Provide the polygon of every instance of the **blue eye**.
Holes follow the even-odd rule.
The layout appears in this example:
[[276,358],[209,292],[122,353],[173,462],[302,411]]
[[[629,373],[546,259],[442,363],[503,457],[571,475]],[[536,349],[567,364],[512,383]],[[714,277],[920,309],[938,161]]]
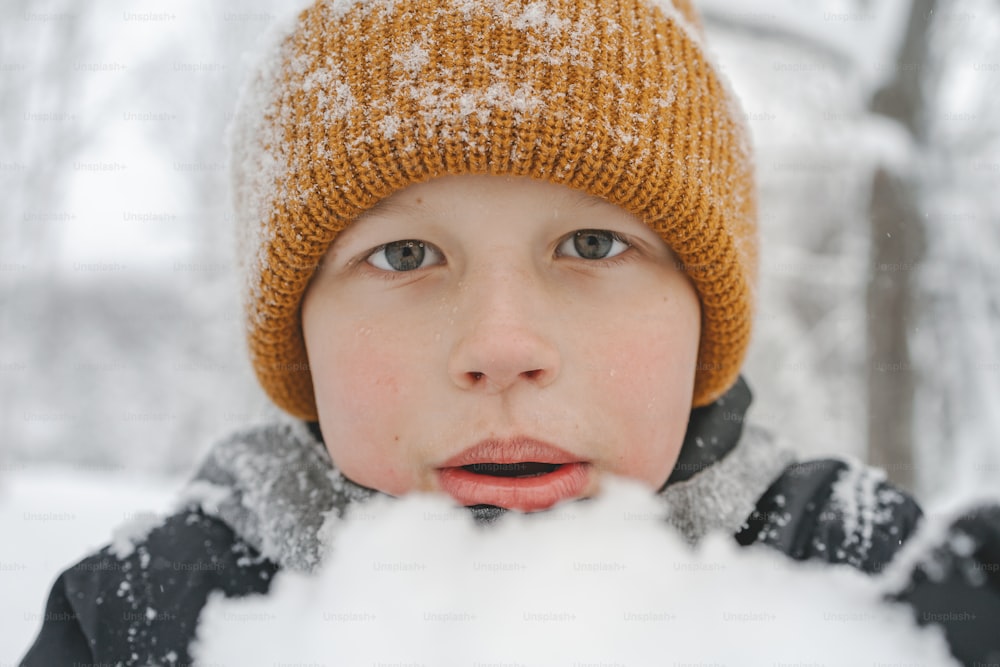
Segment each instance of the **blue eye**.
[[596,230],[588,229],[575,232],[560,243],[557,250],[561,255],[593,260],[610,258],[620,254],[629,248],[630,244],[617,234],[606,230]]
[[438,263],[441,259],[440,252],[429,244],[416,240],[402,240],[385,244],[374,251],[367,257],[366,261],[377,268],[387,271],[396,272],[404,272],[422,268],[425,264],[425,260],[436,260],[432,263]]

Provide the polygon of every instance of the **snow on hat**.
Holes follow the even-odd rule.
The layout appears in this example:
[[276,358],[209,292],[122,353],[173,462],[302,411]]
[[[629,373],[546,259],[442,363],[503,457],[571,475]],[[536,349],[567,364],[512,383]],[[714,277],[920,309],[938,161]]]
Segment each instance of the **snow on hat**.
[[316,268],[334,239],[355,217],[398,189],[439,176],[466,173],[529,176],[594,194],[629,211],[659,233],[679,259],[700,297],[702,320],[693,402],[695,407],[710,403],[735,382],[750,339],[757,263],[756,212],[748,132],[737,103],[704,51],[700,24],[687,0],[321,0],[299,13],[290,30],[265,57],[243,92],[231,130],[233,193],[246,279],[245,301],[250,357],[260,383],[277,405],[296,417],[315,421],[317,413],[300,318],[301,299]]

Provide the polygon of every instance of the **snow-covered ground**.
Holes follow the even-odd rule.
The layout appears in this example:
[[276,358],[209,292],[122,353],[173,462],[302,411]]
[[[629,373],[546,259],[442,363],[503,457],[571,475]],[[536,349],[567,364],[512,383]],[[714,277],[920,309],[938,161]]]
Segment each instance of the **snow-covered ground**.
[[166,512],[178,491],[182,481],[140,477],[128,471],[93,473],[63,468],[22,468],[7,471],[0,479],[0,566],[0,665],[6,667],[16,664],[33,639],[41,625],[47,593],[58,573],[92,551],[110,542],[114,528],[148,512]]

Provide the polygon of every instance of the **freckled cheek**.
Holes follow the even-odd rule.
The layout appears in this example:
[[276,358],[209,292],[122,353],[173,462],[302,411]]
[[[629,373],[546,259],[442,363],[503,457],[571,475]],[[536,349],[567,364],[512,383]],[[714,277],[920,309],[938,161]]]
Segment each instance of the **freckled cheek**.
[[413,477],[403,449],[407,434],[414,431],[407,408],[409,393],[402,387],[413,386],[416,370],[406,365],[407,355],[395,353],[393,342],[370,337],[363,343],[332,351],[321,359],[321,368],[313,367],[316,396],[327,446],[336,465],[351,479],[361,484],[397,496],[412,489]]

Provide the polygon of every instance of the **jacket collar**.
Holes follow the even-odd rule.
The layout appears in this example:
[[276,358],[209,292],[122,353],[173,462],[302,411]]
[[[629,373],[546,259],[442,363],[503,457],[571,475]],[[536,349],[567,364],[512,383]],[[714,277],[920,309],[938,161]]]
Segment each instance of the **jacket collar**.
[[735,384],[721,397],[709,405],[692,410],[679,458],[672,472],[661,491],[673,484],[691,479],[696,474],[726,457],[739,442],[742,434],[745,414],[752,401],[752,394],[743,377],[739,376]]

